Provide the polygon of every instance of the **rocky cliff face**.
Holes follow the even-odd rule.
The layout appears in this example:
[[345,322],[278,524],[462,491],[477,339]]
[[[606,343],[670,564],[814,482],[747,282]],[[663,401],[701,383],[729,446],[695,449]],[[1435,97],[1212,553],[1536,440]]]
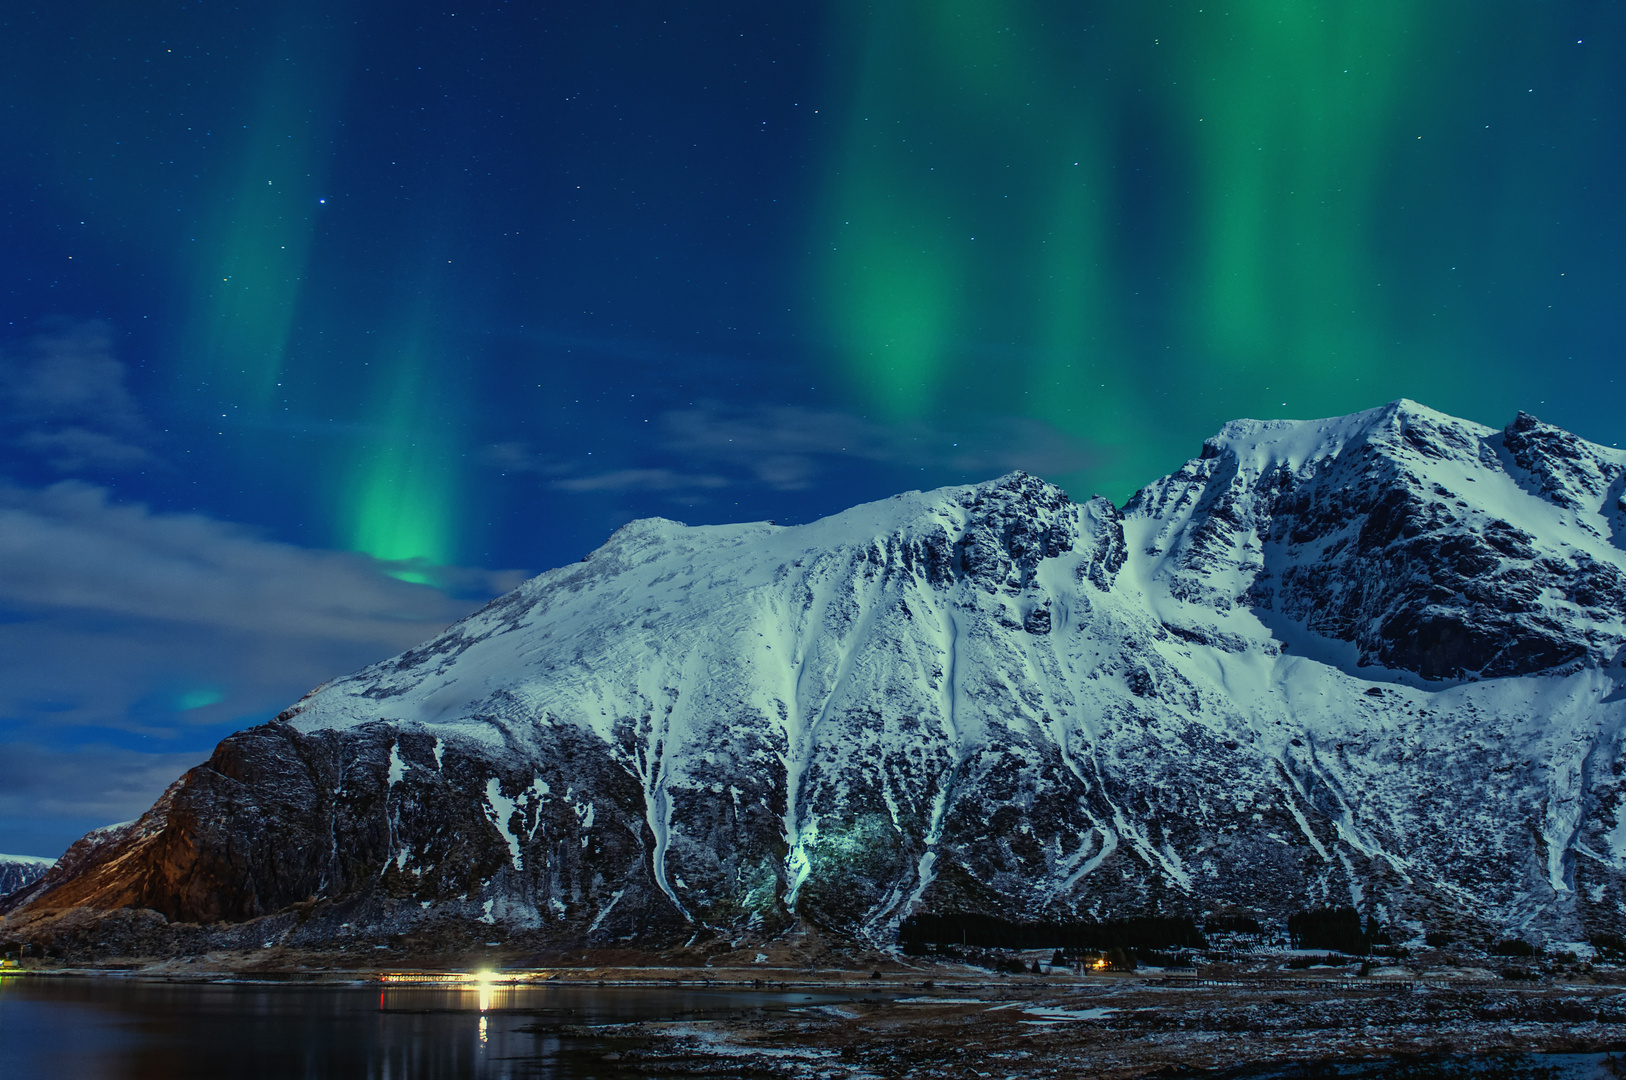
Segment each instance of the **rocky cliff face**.
[[1573,940],[1626,928],[1626,812],[1621,811],[1622,721],[1626,719],[1626,457],[1522,415],[1500,433],[1404,402],[1330,421],[1230,424],[1178,472],[1145,488],[1121,510],[1019,474],[978,486],[903,495],[795,529],[759,524],[690,528],[660,519],[631,523],[580,564],[543,574],[417,649],[320,688],[271,723],[230,737],[137,823],[85,838],[43,881],[5,901],[15,920],[125,908],[268,940],[331,942],[364,927],[400,932],[447,919],[563,943],[772,937],[800,920],[883,944],[911,911],[979,910],[1016,919],[1229,911],[1275,920],[1307,905],[1353,903],[1404,936],[1449,927]]

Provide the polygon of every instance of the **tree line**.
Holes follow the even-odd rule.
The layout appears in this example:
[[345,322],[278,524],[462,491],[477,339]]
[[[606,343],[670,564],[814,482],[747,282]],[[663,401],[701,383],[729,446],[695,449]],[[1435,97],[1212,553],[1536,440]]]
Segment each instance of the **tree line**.
[[1389,945],[1392,941],[1378,926],[1375,919],[1369,916],[1364,925],[1356,908],[1345,906],[1310,909],[1289,916],[1288,935],[1293,948],[1307,950],[1323,949],[1356,956],[1369,956],[1374,944]]
[[[1050,949],[1073,953],[1092,952],[1103,953],[1110,949],[1169,950],[1207,949],[1205,932],[1262,933],[1259,923],[1252,916],[1218,915],[1209,917],[1203,929],[1189,916],[1143,915],[1111,920],[1015,921],[984,913],[957,912],[942,914],[919,913],[904,920],[900,928],[900,944],[906,952],[923,952],[933,947],[959,946],[972,948],[1021,950]],[[1373,946],[1392,944],[1373,917],[1364,920],[1354,907],[1319,907],[1290,915],[1287,930],[1293,949],[1330,951],[1357,956],[1370,956]]]
[[900,928],[900,944],[905,952],[923,952],[934,946],[956,946],[1009,949],[1049,949],[1076,952],[1102,952],[1112,949],[1206,949],[1206,938],[1190,916],[1139,916],[1107,921],[1057,921],[1017,922],[981,913],[968,913],[920,914],[905,919]]

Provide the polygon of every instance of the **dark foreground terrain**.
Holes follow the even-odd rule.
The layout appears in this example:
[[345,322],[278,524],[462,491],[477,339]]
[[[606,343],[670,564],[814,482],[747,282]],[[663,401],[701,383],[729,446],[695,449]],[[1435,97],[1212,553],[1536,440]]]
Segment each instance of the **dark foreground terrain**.
[[1122,1078],[1220,1073],[1278,1064],[1289,1077],[1338,1076],[1334,1063],[1367,1062],[1368,1075],[1515,1077],[1559,1076],[1541,1055],[1603,1053],[1626,1046],[1626,998],[1617,987],[1570,987],[1535,990],[1407,985],[1187,986],[1125,980],[1090,986],[942,988],[890,1000],[879,998],[719,1020],[631,1026],[608,1036],[616,1064],[634,1075],[730,1077],[1081,1077]]
[[264,951],[102,965],[99,975],[143,980],[344,983],[377,981],[381,988],[441,984],[481,990],[493,1010],[525,1012],[502,988],[517,984],[671,988],[676,994],[744,989],[777,992],[775,1008],[715,1008],[614,1023],[577,1023],[573,1018],[537,1015],[537,1032],[563,1036],[571,1077],[689,1076],[715,1078],[993,1078],[1198,1076],[1249,1077],[1569,1078],[1626,1075],[1626,1061],[1548,1057],[1626,1052],[1626,973],[1607,965],[1563,965],[1509,975],[1482,968],[1417,964],[1407,967],[1290,970],[1282,957],[1202,966],[1200,975],[1143,968],[1133,973],[1000,974],[963,964],[873,955],[806,955],[775,947],[772,956],[753,952],[676,965],[630,954],[585,953],[525,963],[512,956],[463,953],[454,964],[425,964],[426,958],[344,956]]

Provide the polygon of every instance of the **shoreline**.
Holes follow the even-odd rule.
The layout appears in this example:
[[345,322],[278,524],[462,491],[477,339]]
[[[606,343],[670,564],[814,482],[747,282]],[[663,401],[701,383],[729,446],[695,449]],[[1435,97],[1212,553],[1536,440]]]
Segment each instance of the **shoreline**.
[[[227,970],[222,956],[213,971],[177,970],[170,964],[34,968],[26,978],[145,983],[403,991],[397,1009],[421,1010],[415,991],[453,992],[452,1012],[505,1014],[528,1030],[573,1038],[607,1076],[686,1075],[864,1080],[901,1077],[929,1080],[970,1075],[1088,1077],[1116,1080],[1259,1068],[1388,1061],[1447,1063],[1462,1056],[1604,1054],[1626,1050],[1626,977],[1528,983],[1451,976],[1449,971],[1420,971],[1410,978],[1233,977],[1218,980],[1154,972],[1053,976],[1003,976],[936,967],[882,972],[869,968],[717,967],[618,964],[476,971],[412,971],[399,967]],[[674,992],[685,996],[668,1019],[560,1023],[557,1006],[527,999],[526,990],[545,988],[590,994],[603,991]],[[695,993],[716,992],[717,1002],[695,1004]],[[1421,1076],[1461,1076],[1444,1065]]]
[[[1626,991],[1626,970],[1592,973],[1577,979],[1508,980],[1458,969],[1427,970],[1398,975],[1337,976],[1226,973],[1222,976],[1169,974],[1153,968],[1140,973],[1043,974],[1014,976],[939,968],[880,972],[871,967],[821,969],[815,972],[783,967],[700,967],[688,965],[450,965],[410,964],[348,967],[308,965],[284,966],[221,963],[206,957],[177,960],[90,963],[53,966],[37,963],[0,973],[7,976],[96,977],[136,978],[175,982],[378,984],[452,986],[484,982],[493,986],[533,985],[766,988],[840,987],[874,989],[1040,991],[1058,992],[1129,987],[1196,989],[1275,990],[1498,990],[1510,992],[1553,992]],[[193,967],[200,960],[209,967]]]

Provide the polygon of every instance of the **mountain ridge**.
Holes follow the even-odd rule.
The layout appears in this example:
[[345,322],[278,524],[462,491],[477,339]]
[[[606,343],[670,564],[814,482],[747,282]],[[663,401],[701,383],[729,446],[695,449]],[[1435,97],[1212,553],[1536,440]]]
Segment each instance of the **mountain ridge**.
[[1058,488],[1027,475],[882,499],[800,527],[630,522],[581,562],[541,574],[418,648],[320,687],[270,723],[230,737],[138,822],[80,842],[45,879],[0,904],[12,920],[43,927],[71,912],[118,912],[141,932],[321,943],[450,923],[495,927],[539,941],[768,940],[801,922],[885,946],[911,911],[998,911],[1012,918],[1100,918],[1144,912],[1285,914],[1320,903],[1352,904],[1406,938],[1444,927],[1572,942],[1626,928],[1626,815],[1617,814],[1626,710],[1626,456],[1521,414],[1500,432],[1404,401],[1325,421],[1232,421],[1197,456],[1118,507],[1101,497],[1075,504]]
[[54,859],[38,857],[0,854],[0,899],[40,879],[55,862]]

